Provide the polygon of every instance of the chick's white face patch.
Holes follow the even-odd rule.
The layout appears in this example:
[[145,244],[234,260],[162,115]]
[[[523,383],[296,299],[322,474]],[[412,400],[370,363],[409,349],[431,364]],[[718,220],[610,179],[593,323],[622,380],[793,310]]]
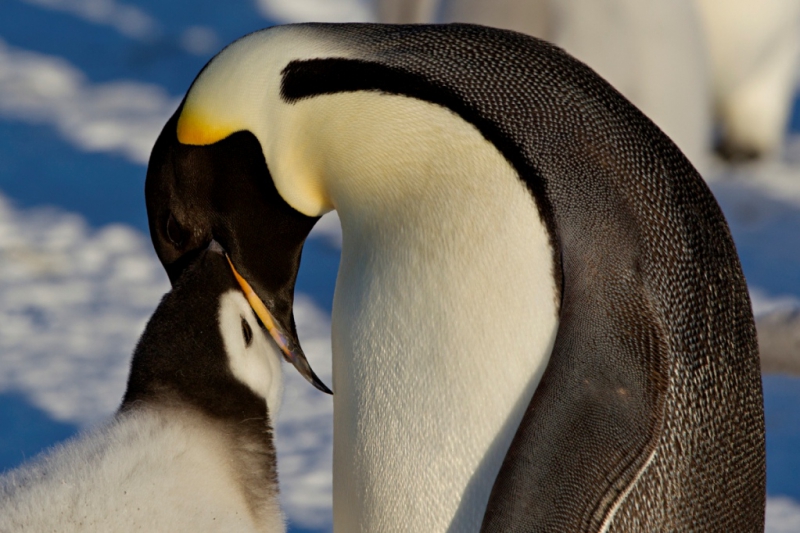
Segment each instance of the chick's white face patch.
[[249,387],[252,391],[266,400],[273,424],[279,410],[282,394],[281,352],[258,323],[255,315],[243,294],[236,289],[223,294],[220,300],[219,325],[231,372],[240,381]]

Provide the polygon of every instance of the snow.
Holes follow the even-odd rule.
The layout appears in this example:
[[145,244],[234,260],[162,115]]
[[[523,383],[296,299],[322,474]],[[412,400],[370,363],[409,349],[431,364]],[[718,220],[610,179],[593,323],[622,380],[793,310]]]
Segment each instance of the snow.
[[[47,413],[52,420],[88,427],[106,418],[116,409],[124,392],[131,352],[148,319],[169,284],[145,234],[122,224],[109,225],[97,230],[89,228],[81,216],[52,209],[19,210],[0,197],[0,392],[12,391],[22,394],[31,405]],[[285,365],[286,391],[276,433],[284,506],[288,516],[303,526],[322,527],[330,522],[331,484],[332,400],[309,385],[292,367]],[[331,383],[330,317],[308,297],[300,294],[295,302],[295,315],[302,344],[316,373],[327,383]]]
[[155,305],[169,286],[165,276],[150,250],[149,240],[139,232],[122,225],[110,225],[96,231],[89,229],[79,215],[41,209],[18,212],[4,198],[0,203],[0,349],[3,363],[0,367],[0,389],[20,391],[37,407],[50,414],[54,420],[72,422],[84,426],[106,417],[118,405],[127,377],[127,367],[133,347]]
[[195,55],[202,56],[218,51],[221,47],[220,39],[214,29],[206,26],[191,26],[184,31],[180,38],[180,43],[183,49]]
[[766,533],[795,533],[800,530],[800,506],[797,502],[785,497],[777,497],[768,500],[766,522]]
[[[44,124],[55,127],[59,133],[79,150],[88,151],[118,152],[135,163],[146,164],[153,144],[165,122],[177,108],[180,100],[169,97],[164,89],[156,85],[124,80],[93,85],[81,71],[64,59],[13,48],[0,40],[0,116],[5,119]],[[186,31],[195,33],[186,38],[187,47],[198,50],[209,48],[208,40],[216,38],[203,29],[195,27]]]
[[28,3],[41,8],[63,11],[84,19],[92,23],[111,26],[126,36],[139,39],[148,39],[158,32],[159,26],[156,20],[144,11],[133,5],[120,3],[113,0],[23,0]]
[[[204,61],[228,40],[276,20],[372,20],[372,6],[365,0],[256,0],[228,3],[91,0],[10,0],[0,4],[0,146],[10,147],[0,153],[0,222],[0,471],[17,464],[33,453],[103,419],[115,410],[124,390],[127,368],[137,337],[168,284],[147,237],[141,186],[151,145]],[[800,141],[792,138],[782,159],[763,164],[713,169],[708,181],[728,217],[750,288],[756,315],[800,308]],[[276,430],[283,503],[293,531],[329,531],[331,527],[332,400],[314,389],[290,367],[285,366],[286,391]],[[768,433],[768,532],[800,532],[800,435],[796,414],[800,406],[800,379],[769,375],[764,379]],[[330,385],[330,310],[342,232],[334,213],[320,220],[304,252],[295,311],[302,346],[317,374]],[[70,194],[53,194],[54,182],[41,180],[45,171],[61,179],[60,188],[92,201],[76,202]],[[94,191],[125,191],[124,201],[110,194],[99,203]],[[25,151],[20,139],[28,139],[38,150]],[[28,20],[29,27],[21,28],[13,20]]]

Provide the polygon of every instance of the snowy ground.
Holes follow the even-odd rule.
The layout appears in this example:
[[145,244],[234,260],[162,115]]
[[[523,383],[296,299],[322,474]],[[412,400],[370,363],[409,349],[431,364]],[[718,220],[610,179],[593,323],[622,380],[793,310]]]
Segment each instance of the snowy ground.
[[[136,339],[168,284],[151,250],[146,225],[142,190],[146,160],[153,140],[196,73],[220,45],[280,18],[307,18],[318,12],[328,19],[369,19],[368,3],[355,0],[199,2],[189,0],[120,2],[113,0],[4,0],[0,5],[0,365],[0,472],[101,419],[114,410],[123,392],[129,358]],[[800,305],[800,161],[790,145],[784,162],[730,170],[720,167],[713,172],[710,182],[730,221],[758,313]],[[294,531],[328,531],[331,523],[331,400],[308,385],[296,372],[288,371],[284,407],[278,422],[279,465],[285,506]],[[764,379],[768,434],[768,531],[800,533],[800,379],[769,375]],[[339,250],[336,219],[323,220],[306,247],[295,309],[302,342],[316,372],[330,384],[330,310]]]

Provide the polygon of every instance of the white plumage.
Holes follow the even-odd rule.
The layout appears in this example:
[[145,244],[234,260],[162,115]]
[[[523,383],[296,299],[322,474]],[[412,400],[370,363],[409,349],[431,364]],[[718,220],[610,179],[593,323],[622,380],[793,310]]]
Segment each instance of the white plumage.
[[[224,458],[231,446],[209,421],[191,410],[157,409],[136,410],[116,417],[108,423],[53,449],[37,459],[10,472],[3,479],[0,500],[0,531],[99,531],[117,532],[134,531],[215,531],[246,532],[258,530],[236,479],[236,472]],[[269,513],[274,518],[267,531],[285,531],[276,498]]]
[[797,84],[797,72],[800,59],[800,0],[774,0],[767,2],[748,0],[697,0],[697,7],[702,20],[711,61],[714,103],[722,124],[723,136],[731,149],[756,154],[770,154],[779,149],[783,139]]
[[468,22],[515,30],[551,41],[589,65],[634,103],[670,136],[701,172],[705,170],[713,135],[712,113],[720,124],[722,147],[733,156],[772,155],[780,149],[792,104],[800,58],[800,1],[796,0],[662,0],[651,2],[632,0],[498,0],[491,2],[480,0],[376,0],[377,20],[397,23]]

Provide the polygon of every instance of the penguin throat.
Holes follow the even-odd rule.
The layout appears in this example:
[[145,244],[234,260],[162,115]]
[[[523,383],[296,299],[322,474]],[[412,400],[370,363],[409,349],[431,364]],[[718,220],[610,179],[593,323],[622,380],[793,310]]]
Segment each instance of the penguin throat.
[[321,167],[330,196],[342,220],[343,249],[333,308],[334,432],[334,522],[336,531],[478,531],[496,474],[548,361],[557,328],[557,291],[548,234],[531,196],[509,163],[476,129],[446,109],[413,99],[368,93],[350,93],[312,99],[326,102],[348,118],[336,141],[326,135],[316,148],[336,147],[336,159]]

